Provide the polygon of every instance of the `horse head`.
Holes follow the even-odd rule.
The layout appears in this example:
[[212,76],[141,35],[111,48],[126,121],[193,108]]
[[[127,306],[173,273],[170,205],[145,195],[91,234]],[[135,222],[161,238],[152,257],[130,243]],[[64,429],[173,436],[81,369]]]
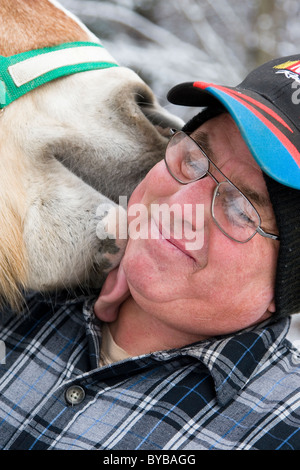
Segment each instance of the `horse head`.
[[[24,290],[48,291],[76,287],[99,287],[108,271],[119,263],[127,240],[99,237],[99,232],[104,230],[112,213],[125,211],[118,204],[119,195],[129,197],[133,189],[155,163],[163,158],[170,127],[180,127],[182,122],[161,108],[149,87],[132,71],[119,65],[112,58],[110,67],[91,69],[61,76],[32,89],[3,107],[0,119],[0,164],[2,179],[0,190],[1,227],[0,232],[0,297],[16,308]],[[15,81],[16,93],[20,92],[24,82],[32,85],[34,75],[24,62],[18,70],[14,60],[25,52],[50,50],[68,44],[88,45],[96,49],[99,41],[80,21],[61,7],[55,0],[0,0],[0,30],[1,38],[0,55],[13,63],[10,72]],[[48,66],[48,59],[49,55],[43,57],[44,68]],[[99,212],[99,206],[106,209]]]

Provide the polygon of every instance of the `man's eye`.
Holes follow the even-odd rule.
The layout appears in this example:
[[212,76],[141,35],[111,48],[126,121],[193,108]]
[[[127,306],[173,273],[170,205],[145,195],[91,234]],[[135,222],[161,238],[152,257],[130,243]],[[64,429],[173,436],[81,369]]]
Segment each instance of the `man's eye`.
[[222,205],[224,211],[226,216],[230,223],[239,226],[251,226],[256,227],[256,215],[252,207],[247,200],[240,196],[240,197],[227,198],[223,198]]
[[206,161],[204,161],[197,159],[193,158],[193,155],[189,154],[188,155],[187,154],[182,162],[182,166],[181,170],[185,177],[189,179],[195,179],[203,176],[207,171],[207,165]]

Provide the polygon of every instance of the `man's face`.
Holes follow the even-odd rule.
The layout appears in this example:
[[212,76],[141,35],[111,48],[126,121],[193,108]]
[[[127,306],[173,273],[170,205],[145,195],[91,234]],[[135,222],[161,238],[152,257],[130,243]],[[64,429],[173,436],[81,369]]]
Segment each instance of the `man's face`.
[[[152,204],[179,204],[184,214],[184,205],[191,204],[194,208],[198,204],[204,205],[204,243],[196,249],[187,250],[182,242],[159,237],[150,236],[136,239],[129,238],[127,249],[123,261],[124,268],[132,295],[143,310],[151,314],[155,320],[195,340],[202,337],[230,333],[244,328],[268,318],[274,310],[274,283],[279,242],[265,238],[257,234],[247,243],[241,244],[227,238],[215,224],[211,215],[211,201],[216,184],[210,176],[184,186],[171,177],[163,160],[152,169],[144,180],[133,193],[129,207],[137,203],[147,206],[150,218]],[[276,233],[276,223],[262,172],[250,153],[231,117],[225,114],[208,121],[193,133],[192,137],[203,145],[203,140],[207,140],[209,147],[208,154],[221,171],[249,198],[260,214],[264,230]],[[212,173],[219,181],[219,173],[213,168]],[[164,229],[153,223],[158,232]]]

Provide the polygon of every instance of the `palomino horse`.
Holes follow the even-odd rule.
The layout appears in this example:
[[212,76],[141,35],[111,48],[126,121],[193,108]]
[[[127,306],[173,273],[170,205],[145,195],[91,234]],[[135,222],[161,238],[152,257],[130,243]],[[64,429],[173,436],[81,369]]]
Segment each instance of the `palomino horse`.
[[[18,306],[24,290],[48,291],[79,286],[98,287],[103,282],[103,273],[118,263],[126,241],[99,237],[99,229],[104,232],[110,216],[110,207],[116,206],[119,195],[129,196],[135,186],[151,167],[163,157],[169,128],[181,126],[181,122],[169,114],[159,106],[151,91],[135,73],[118,65],[99,45],[98,39],[83,25],[55,1],[45,0],[0,0],[0,45],[1,63],[0,98],[2,110],[0,117],[0,162],[1,172],[0,199],[1,222],[0,235],[0,298],[14,307]],[[48,49],[53,55],[23,56],[18,54],[71,43],[80,43],[70,52],[74,61],[80,62],[85,54],[103,52],[105,66],[96,65],[79,73],[69,72],[37,85],[36,76],[50,70],[58,57],[53,49]],[[7,90],[4,75],[12,84],[11,97]],[[106,211],[96,211],[104,205]],[[92,56],[91,62],[100,60]],[[65,66],[63,54],[61,67]]]

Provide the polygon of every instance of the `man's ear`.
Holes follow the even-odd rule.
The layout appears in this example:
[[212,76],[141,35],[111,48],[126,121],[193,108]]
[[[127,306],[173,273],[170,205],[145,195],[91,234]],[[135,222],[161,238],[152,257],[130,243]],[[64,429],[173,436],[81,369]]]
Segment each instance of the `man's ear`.
[[272,300],[269,305],[268,308],[259,320],[259,322],[261,322],[267,320],[269,318],[276,312],[275,299],[272,299]]
[[274,313],[276,312],[275,299],[272,299],[272,300],[268,308],[268,310],[270,313]]
[[98,298],[94,306],[94,312],[97,317],[101,320],[105,322],[112,322],[116,320],[118,315],[120,305],[123,303],[130,294],[125,274],[122,267],[122,262],[120,266],[114,269],[109,273]]

